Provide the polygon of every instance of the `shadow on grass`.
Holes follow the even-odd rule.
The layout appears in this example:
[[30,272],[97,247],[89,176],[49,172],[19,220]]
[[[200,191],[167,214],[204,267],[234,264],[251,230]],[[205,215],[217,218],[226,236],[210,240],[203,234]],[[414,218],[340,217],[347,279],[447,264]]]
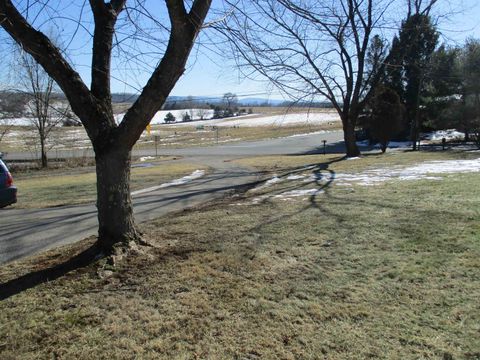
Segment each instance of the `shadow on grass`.
[[[293,168],[277,177],[287,179],[290,176],[302,173],[307,169],[312,171],[315,179],[307,183],[299,184],[292,183],[292,185],[282,188],[280,194],[286,192],[291,191],[298,190],[309,184],[315,184],[317,193],[309,196],[309,205],[302,209],[292,214],[286,214],[273,218],[250,229],[249,231],[258,231],[264,226],[282,221],[306,210],[311,207],[318,207],[316,200],[317,194],[326,194],[335,180],[336,173],[333,170],[329,169],[330,165],[345,160],[345,156],[333,160],[320,163],[312,164],[299,167]],[[258,203],[268,203],[274,196],[279,194],[273,194],[265,198]],[[328,173],[328,177],[322,173],[322,171]]]
[[[101,254],[95,244],[80,253],[66,260],[61,263],[45,269],[30,272],[22,276],[0,284],[0,302],[24,291],[50,281],[55,280],[67,274],[72,271],[83,268],[100,259]],[[225,173],[219,173],[214,176],[196,181],[195,185],[202,185],[203,187],[199,189],[189,189],[179,190],[174,194],[165,196],[160,200],[154,197],[146,196],[136,199],[135,205],[141,203],[144,205],[151,204],[158,207],[161,202],[162,206],[166,206],[172,203],[181,202],[200,195],[210,196],[215,194],[224,192],[228,195],[229,191],[245,192],[249,189],[258,185],[261,181],[254,181],[239,185],[233,185],[223,184],[223,186],[212,188],[205,187],[210,182],[229,179],[233,175]],[[151,209],[146,209],[141,212],[146,212],[151,211]],[[244,176],[244,174],[236,174],[235,176]],[[182,206],[180,210],[185,210]],[[174,253],[173,255],[179,255]]]
[[101,258],[100,252],[95,244],[80,253],[65,261],[52,267],[32,272],[4,283],[0,284],[0,301],[7,299],[17,294],[41,284],[58,279],[59,278],[74,270],[85,267],[98,260]]
[[[284,186],[277,192],[270,192],[268,196],[264,196],[258,203],[268,203],[277,196],[285,192],[304,189],[308,185],[315,185],[316,192],[308,197],[308,204],[291,213],[286,213],[268,220],[250,229],[250,231],[260,231],[262,227],[284,221],[310,209],[315,209],[323,216],[329,217],[335,220],[343,229],[351,234],[356,233],[356,228],[348,223],[351,216],[347,211],[344,212],[332,211],[328,205],[335,205],[345,207],[346,209],[357,208],[361,210],[371,207],[380,208],[386,208],[400,211],[405,209],[405,204],[399,203],[387,203],[381,202],[371,199],[355,199],[351,197],[347,197],[337,196],[330,191],[336,179],[336,174],[333,170],[329,168],[331,164],[346,160],[346,157],[339,157],[333,160],[290,169],[278,176],[280,179],[286,179],[291,175],[302,173],[309,169],[314,175],[311,181],[298,183],[294,182],[288,186]],[[463,149],[452,149],[442,150],[441,146],[433,146],[423,147],[419,152],[434,152],[463,151]],[[369,157],[373,158],[385,156],[384,152],[376,152],[362,153],[362,157]],[[444,210],[436,212],[432,212],[430,216],[434,217],[438,217],[445,214]],[[411,211],[418,211],[419,215],[426,212],[421,211],[413,207]],[[410,149],[401,150],[406,153],[414,152]],[[410,229],[402,229],[403,232],[410,231],[415,231]],[[301,155],[296,153],[294,156]]]

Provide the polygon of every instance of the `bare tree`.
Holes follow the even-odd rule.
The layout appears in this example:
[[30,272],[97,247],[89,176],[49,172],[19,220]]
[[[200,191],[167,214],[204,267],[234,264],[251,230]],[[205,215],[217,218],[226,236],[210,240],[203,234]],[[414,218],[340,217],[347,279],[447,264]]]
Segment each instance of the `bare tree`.
[[234,112],[238,102],[238,98],[236,94],[230,92],[223,94],[223,103],[225,108],[225,112],[226,112],[228,116],[232,116]]
[[28,99],[27,106],[31,114],[31,123],[36,133],[40,151],[42,168],[46,168],[48,165],[47,151],[49,150],[48,141],[50,135],[53,128],[62,123],[66,118],[70,110],[69,106],[55,100],[56,82],[49,76],[35,59],[27,53],[18,48],[16,60],[17,67],[15,73],[21,87]]
[[[127,0],[114,0],[107,2],[100,0],[90,0],[89,4],[94,22],[92,31],[93,37],[90,88],[86,85],[73,65],[44,33],[33,27],[34,22],[26,21],[30,2],[18,2],[15,6],[11,0],[0,0],[0,23],[4,30],[32,56],[58,84],[69,101],[73,111],[82,122],[92,143],[95,152],[97,181],[97,201],[99,228],[98,247],[110,253],[119,242],[127,246],[130,241],[141,242],[141,237],[134,222],[130,191],[130,168],[132,148],[154,115],[161,107],[175,84],[184,71],[186,62],[196,38],[200,31],[211,4],[211,0],[192,0],[188,8],[183,0],[165,0],[168,18],[161,22],[150,16],[150,25],[160,32],[167,33],[167,43],[161,54],[156,52],[157,62],[146,84],[138,97],[126,113],[122,121],[117,125],[114,119],[111,96],[111,68],[114,37],[123,38],[124,34],[117,31],[117,20],[124,14],[122,21],[129,21],[135,32],[124,40],[140,41],[139,36],[144,35],[143,41],[153,41],[155,37],[150,37],[146,29],[142,32],[141,24],[136,22],[137,18],[131,15],[131,10],[140,13],[150,13],[144,1],[132,2],[133,8],[127,8]],[[132,57],[141,56],[142,52],[141,48],[130,47]],[[75,11],[84,11],[82,2]],[[163,25],[169,19],[170,27]]]
[[[268,79],[285,94],[297,101],[302,101],[325,98],[331,103],[338,113],[342,121],[347,156],[351,157],[359,155],[359,150],[356,144],[355,131],[357,120],[366,103],[373,93],[373,89],[380,79],[382,72],[377,68],[367,66],[367,54],[372,39],[376,35],[382,35],[392,29],[391,19],[387,19],[387,13],[398,10],[398,2],[391,0],[302,1],[294,0],[227,1],[235,11],[217,28],[228,39],[239,66],[247,76],[253,72],[260,74]],[[417,6],[424,7],[427,1],[413,1],[409,8]],[[387,54],[379,63],[379,67],[389,60]],[[408,16],[404,2],[402,0],[404,15]],[[433,6],[436,0],[427,2]]]
[[434,6],[438,1],[439,0],[407,0],[406,2],[408,7],[407,18],[408,18],[414,15],[423,15],[428,16]]
[[204,120],[205,117],[208,113],[208,109],[201,107],[205,105],[200,105],[196,110],[196,115],[200,120]]

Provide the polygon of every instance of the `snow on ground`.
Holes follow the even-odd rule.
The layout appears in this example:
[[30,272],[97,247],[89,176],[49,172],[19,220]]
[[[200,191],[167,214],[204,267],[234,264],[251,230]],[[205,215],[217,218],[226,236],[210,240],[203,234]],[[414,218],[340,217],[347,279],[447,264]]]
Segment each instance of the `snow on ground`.
[[323,193],[323,190],[315,189],[301,189],[297,190],[293,190],[282,193],[274,196],[274,197],[278,199],[287,200],[291,198],[309,196],[314,196],[320,193]]
[[178,179],[176,179],[168,183],[164,183],[157,186],[147,188],[135,191],[131,193],[132,196],[150,192],[160,189],[169,187],[174,186],[182,185],[190,182],[194,180],[202,177],[206,174],[204,170],[196,170],[191,174]]
[[[280,126],[310,124],[320,124],[339,121],[339,117],[337,113],[332,111],[320,112],[311,112],[277,115],[261,117],[257,114],[244,115],[233,118],[211,119],[213,115],[213,110],[206,110],[206,114],[204,114],[204,118],[209,120],[197,120],[201,117],[196,113],[196,109],[190,110],[176,110],[166,111],[164,110],[157,112],[150,124],[164,124],[164,118],[169,111],[176,117],[176,122],[171,124],[174,126],[208,126],[231,127],[244,126],[248,127],[263,126]],[[195,121],[187,122],[181,122],[182,117],[185,112],[192,114]],[[124,114],[119,114],[114,117],[118,123],[123,119]]]
[[143,156],[145,157],[141,157],[140,156],[139,161],[143,162],[149,160],[154,160],[155,158],[156,157],[148,156]]
[[[203,111],[199,109],[184,109],[182,110],[162,110],[157,112],[150,123],[153,125],[164,124],[165,115],[170,112],[175,116],[176,122],[170,124],[174,126],[215,126],[225,127],[244,126],[248,127],[263,126],[289,126],[287,125],[318,124],[340,121],[338,114],[334,111],[316,112],[293,113],[289,114],[266,116],[260,116],[257,114],[251,114],[239,116],[231,118],[213,119],[213,110],[207,109]],[[32,126],[32,120],[23,116],[23,118],[7,119],[8,123],[18,126]],[[194,121],[186,122],[182,122],[182,118],[185,113],[188,113]],[[115,120],[118,124],[123,118],[125,113],[115,115]],[[202,115],[205,120],[199,120]]]
[[367,186],[376,185],[387,181],[396,180],[418,180],[422,179],[429,180],[440,180],[443,178],[431,175],[480,172],[480,158],[473,160],[455,160],[435,161],[427,162],[404,168],[398,167],[366,170],[357,174],[336,174],[334,184],[341,186],[349,186],[353,183],[360,185]]
[[320,113],[302,113],[279,115],[260,117],[247,117],[235,119],[223,119],[214,124],[217,126],[224,126],[228,127],[239,126],[251,127],[260,126],[278,126],[323,124],[326,123],[339,121],[338,114],[333,112],[324,112]]
[[[30,117],[21,117],[17,118],[11,118],[1,119],[1,124],[17,126],[35,126],[36,122],[38,121],[34,118]],[[64,118],[52,117],[52,121],[60,122],[60,121]]]
[[[184,109],[180,110],[162,110],[157,112],[154,116],[150,123],[151,125],[158,124],[164,124],[164,120],[167,114],[170,113],[176,118],[176,123],[180,122],[182,124],[197,124],[197,122],[188,122],[182,123],[182,119],[185,113],[186,113],[190,116],[192,120],[196,120],[201,118],[203,116],[204,119],[209,119],[213,117],[213,110],[209,109]],[[118,124],[124,118],[125,113],[115,115],[115,120]]]
[[303,179],[306,177],[303,175],[289,175],[287,178],[287,180],[296,180]]
[[31,126],[33,125],[32,121],[34,121],[30,118],[25,117],[22,117],[18,118],[14,118],[2,119],[2,124],[5,124],[17,126]]
[[[294,190],[283,192],[283,193],[270,196],[271,195],[264,195],[253,198],[250,204],[258,204],[265,200],[271,199],[282,200],[286,201],[301,197],[306,200],[309,197],[315,196],[324,192],[323,190],[317,189],[297,189],[299,190]],[[245,205],[240,203],[236,205]]]
[[[421,134],[422,141],[431,142],[440,142],[444,137],[447,141],[464,140],[465,134],[454,129],[449,129],[447,130],[439,130],[431,132]],[[388,143],[388,148],[392,149],[397,148],[408,148],[412,146],[411,141],[392,141]],[[357,145],[362,146],[369,146],[370,144],[368,140],[362,141],[357,141]],[[374,148],[380,148],[380,144],[377,143],[372,146]]]
[[[275,176],[254,190],[260,190],[279,182],[286,180],[303,180],[304,183],[311,183],[321,181],[323,185],[330,182],[338,186],[351,186],[355,185],[366,186],[372,186],[395,180],[405,181],[418,180],[442,180],[442,177],[437,175],[480,172],[480,158],[472,160],[444,160],[426,162],[406,167],[397,166],[389,168],[370,169],[355,174],[339,173],[335,174],[329,173],[324,174],[320,173],[307,173],[291,175],[284,178]],[[276,199],[287,200],[298,197],[314,196],[324,192],[322,189],[305,189],[291,190],[279,194],[271,195],[266,194],[253,199],[251,204],[257,204],[268,199]]]
[[264,184],[254,189],[255,190],[260,190],[273,185],[273,184],[283,181],[276,175],[274,175],[271,179],[267,180]]
[[458,130],[452,129],[446,129],[448,130],[443,130],[433,131],[435,132],[424,133],[422,137],[426,140],[435,141],[441,141],[443,137],[444,138],[448,141],[455,140],[461,140],[465,137],[465,133],[457,131]]

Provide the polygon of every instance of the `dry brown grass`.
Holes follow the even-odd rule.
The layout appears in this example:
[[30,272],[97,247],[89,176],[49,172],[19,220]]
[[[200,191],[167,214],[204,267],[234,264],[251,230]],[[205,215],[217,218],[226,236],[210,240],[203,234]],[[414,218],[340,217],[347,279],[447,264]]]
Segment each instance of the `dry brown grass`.
[[[39,208],[63,205],[69,205],[85,203],[94,201],[96,196],[96,178],[95,169],[91,167],[67,172],[64,168],[57,171],[48,170],[25,173],[18,177],[15,175],[15,184],[18,189],[18,203],[13,206],[17,208]],[[190,174],[197,169],[208,169],[205,165],[177,162],[161,161],[151,163],[153,167],[134,167],[131,171],[131,181],[130,186],[132,191],[159,185]]]
[[[16,295],[0,303],[0,358],[5,359],[76,358],[215,359],[478,359],[480,355],[480,224],[480,199],[478,175],[465,174],[438,181],[391,182],[377,187],[327,188],[325,193],[306,200],[285,201],[273,200],[252,206],[250,198],[239,197],[211,206],[163,217],[144,227],[145,235],[156,247],[133,253],[113,268],[101,261]],[[73,252],[88,246],[92,240],[0,268],[0,283],[71,257]]]
[[[147,148],[151,148],[155,146],[154,140],[156,136],[160,136],[160,141],[158,144],[158,149],[173,147],[184,147],[204,145],[215,145],[217,142],[217,133],[208,126],[201,130],[197,130],[194,123],[190,126],[181,126],[159,125],[152,126],[152,132],[150,136],[145,136],[137,143],[136,148],[140,149]],[[275,138],[289,136],[297,134],[303,134],[323,130],[327,131],[340,130],[341,125],[335,122],[333,123],[303,125],[281,126],[237,127],[219,127],[218,138],[219,143],[246,141]]]

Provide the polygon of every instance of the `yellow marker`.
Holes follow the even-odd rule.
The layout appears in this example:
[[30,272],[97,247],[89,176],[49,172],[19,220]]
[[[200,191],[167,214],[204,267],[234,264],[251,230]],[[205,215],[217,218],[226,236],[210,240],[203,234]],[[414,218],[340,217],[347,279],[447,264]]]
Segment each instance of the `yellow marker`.
[[146,128],[147,132],[147,135],[150,135],[151,131],[151,126],[149,123]]

